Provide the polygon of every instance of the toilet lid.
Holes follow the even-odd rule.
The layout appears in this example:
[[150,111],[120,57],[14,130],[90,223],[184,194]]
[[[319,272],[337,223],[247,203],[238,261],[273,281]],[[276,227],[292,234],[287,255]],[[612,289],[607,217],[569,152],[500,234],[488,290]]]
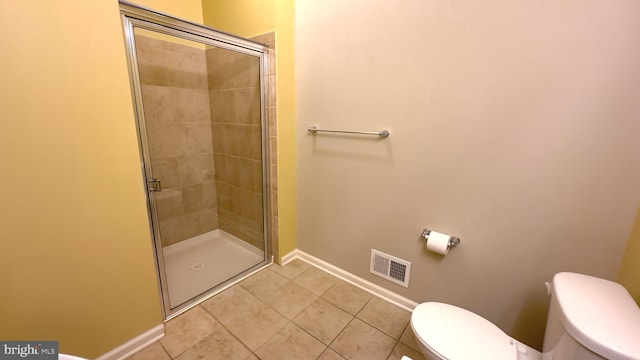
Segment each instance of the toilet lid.
[[517,358],[517,347],[511,338],[498,327],[475,313],[452,305],[435,302],[428,302],[419,305],[414,309],[411,318],[411,324],[418,340],[424,345],[443,359],[460,360],[474,359],[513,360]]

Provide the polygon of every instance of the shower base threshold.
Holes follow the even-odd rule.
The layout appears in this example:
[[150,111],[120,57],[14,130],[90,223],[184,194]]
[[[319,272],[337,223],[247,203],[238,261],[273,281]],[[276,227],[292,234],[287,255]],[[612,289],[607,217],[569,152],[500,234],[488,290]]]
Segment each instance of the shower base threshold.
[[174,308],[240,273],[245,270],[264,261],[264,252],[248,243],[220,229],[217,229],[163,248],[165,270],[167,279],[170,307]]

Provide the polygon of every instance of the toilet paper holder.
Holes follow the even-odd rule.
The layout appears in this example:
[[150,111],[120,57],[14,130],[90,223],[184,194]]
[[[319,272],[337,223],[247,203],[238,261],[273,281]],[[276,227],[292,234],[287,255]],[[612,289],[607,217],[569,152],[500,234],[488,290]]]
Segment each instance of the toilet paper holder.
[[[456,236],[450,236],[450,237],[447,244],[447,251],[449,251],[460,243],[460,238]],[[427,241],[429,236],[431,232],[431,230],[425,228],[422,233],[422,237]]]

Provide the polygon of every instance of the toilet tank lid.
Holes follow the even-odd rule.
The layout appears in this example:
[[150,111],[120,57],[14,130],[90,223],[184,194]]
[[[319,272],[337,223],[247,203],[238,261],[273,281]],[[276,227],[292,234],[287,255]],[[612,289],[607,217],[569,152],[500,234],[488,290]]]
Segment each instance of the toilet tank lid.
[[625,288],[615,282],[577,273],[563,272],[554,276],[551,289],[552,293],[560,308],[560,319],[567,332],[583,345],[603,357],[610,359],[632,360],[640,358],[640,309]]

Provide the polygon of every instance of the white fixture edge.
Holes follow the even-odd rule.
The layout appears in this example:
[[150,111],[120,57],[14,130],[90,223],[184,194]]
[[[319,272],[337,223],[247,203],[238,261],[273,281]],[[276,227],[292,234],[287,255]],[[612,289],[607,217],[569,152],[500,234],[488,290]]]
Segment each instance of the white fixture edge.
[[298,249],[296,249],[281,258],[282,267],[294,259],[299,259],[341,279],[384,300],[402,308],[410,312],[418,305],[418,303],[395,293],[387,289],[359,277],[353,274],[322,260],[304,252]]
[[123,360],[153,343],[154,342],[164,337],[164,324],[160,324],[132,339],[97,358],[96,360]]

